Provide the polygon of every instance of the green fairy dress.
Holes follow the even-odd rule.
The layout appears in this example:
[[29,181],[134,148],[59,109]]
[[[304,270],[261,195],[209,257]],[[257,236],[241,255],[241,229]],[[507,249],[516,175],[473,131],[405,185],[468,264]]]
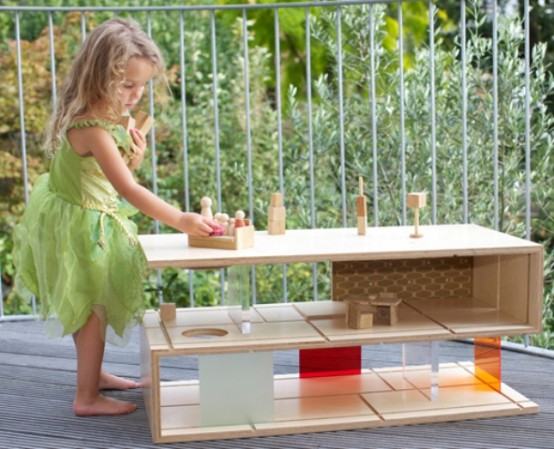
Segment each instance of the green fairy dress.
[[[62,335],[73,333],[82,327],[94,311],[107,325],[107,339],[114,343],[126,340],[126,336],[143,312],[144,304],[142,282],[147,263],[137,237],[137,227],[128,217],[137,211],[129,205],[121,202],[116,191],[103,173],[94,157],[82,157],[72,150],[66,138],[53,158],[50,172],[40,176],[35,184],[22,220],[14,229],[14,262],[16,269],[16,290],[23,294],[31,292],[39,298],[43,318],[50,318]],[[124,158],[129,158],[132,138],[122,126],[96,120],[75,122],[71,127],[101,126],[112,135]]]

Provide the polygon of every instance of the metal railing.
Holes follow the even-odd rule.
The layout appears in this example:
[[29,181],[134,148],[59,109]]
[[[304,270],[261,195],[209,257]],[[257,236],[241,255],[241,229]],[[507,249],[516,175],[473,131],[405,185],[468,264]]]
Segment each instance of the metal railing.
[[[305,137],[308,169],[307,178],[309,193],[309,226],[317,228],[316,207],[319,199],[316,195],[316,171],[313,112],[315,101],[312,89],[315,81],[312,75],[312,18],[320,10],[332,11],[335,18],[336,51],[332,58],[336,75],[337,96],[336,100],[339,135],[337,152],[339,161],[338,189],[340,193],[340,224],[345,227],[348,223],[345,127],[343,64],[342,15],[349,8],[366,6],[370,54],[367,70],[369,74],[368,101],[371,105],[371,116],[365,119],[372,130],[370,182],[372,186],[372,207],[374,226],[381,222],[379,189],[380,188],[377,97],[375,81],[377,72],[375,35],[378,25],[374,20],[373,7],[387,4],[390,11],[396,9],[396,19],[399,23],[397,40],[399,84],[390,88],[398,91],[399,105],[398,128],[399,132],[400,188],[397,194],[400,202],[400,224],[406,224],[406,194],[408,190],[406,151],[404,64],[403,5],[409,1],[363,0],[320,1],[265,4],[116,7],[0,7],[0,14],[4,21],[13,21],[15,46],[17,54],[17,88],[19,103],[20,145],[25,202],[29,196],[28,184],[25,80],[23,74],[23,59],[33,57],[29,54],[21,55],[21,24],[29,13],[46,15],[49,42],[52,101],[56,99],[57,73],[55,47],[55,28],[61,16],[76,12],[80,14],[81,38],[85,39],[89,17],[99,13],[124,14],[140,17],[146,30],[156,42],[158,37],[152,30],[153,14],[178,16],[178,74],[181,80],[180,97],[186,100],[188,93],[186,70],[192,62],[186,59],[185,18],[193,12],[208,15],[211,91],[214,136],[213,141],[213,159],[215,166],[216,203],[222,203],[222,178],[219,82],[220,76],[217,53],[219,22],[225,13],[240,13],[242,31],[237,34],[242,50],[244,81],[242,102],[244,109],[244,137],[246,148],[246,169],[248,210],[255,211],[255,187],[252,183],[252,112],[250,108],[249,17],[256,10],[272,11],[273,17],[273,51],[272,76],[275,80],[274,103],[276,118],[276,140],[278,160],[278,189],[284,193],[286,177],[283,158],[284,129],[282,72],[283,64],[281,49],[281,19],[286,10],[304,11],[305,61],[303,93],[305,97],[307,127]],[[429,159],[431,208],[430,221],[435,225],[438,221],[438,179],[436,147],[436,116],[435,41],[436,3],[427,0],[428,16],[429,79],[420,81],[427,84],[430,134],[430,155]],[[468,167],[467,122],[468,94],[465,69],[466,47],[466,1],[460,1],[460,25],[459,44],[462,70],[460,74],[461,117],[463,128],[461,139],[462,171],[462,222],[469,223],[470,187],[468,183]],[[493,165],[493,227],[499,229],[500,205],[499,201],[498,110],[498,46],[496,38],[499,13],[497,3],[493,0],[491,17],[493,42],[491,71],[494,81],[491,94],[493,98],[494,110],[493,142],[494,154],[490,157]],[[531,179],[529,69],[530,54],[529,41],[529,1],[525,0],[523,22],[525,26],[525,102],[526,106],[525,141],[525,185],[522,189],[525,203],[525,232],[528,239],[531,235]],[[186,101],[181,101],[182,156],[183,160],[183,202],[186,210],[191,210],[189,173],[196,168],[189,165],[189,120]],[[151,159],[151,181],[153,193],[158,193],[157,141],[155,127],[150,135]],[[315,263],[312,267],[313,298],[318,298],[318,273]],[[283,301],[287,301],[287,266],[283,265]],[[0,300],[0,321],[23,317],[6,315]],[[150,115],[155,113],[153,92],[151,88],[148,103]],[[190,297],[195,298],[191,271],[190,276]],[[255,272],[252,281],[254,302],[256,298]],[[220,274],[222,296],[224,300],[224,275]],[[154,232],[159,232],[159,225],[154,223]],[[0,287],[3,296],[7,289]]]

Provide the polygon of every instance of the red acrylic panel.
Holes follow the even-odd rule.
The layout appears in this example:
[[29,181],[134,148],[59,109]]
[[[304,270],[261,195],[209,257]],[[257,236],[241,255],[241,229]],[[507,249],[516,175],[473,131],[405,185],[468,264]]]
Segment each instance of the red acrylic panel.
[[348,375],[361,374],[361,346],[318,349],[303,349],[299,351],[300,367],[300,378]]
[[474,354],[475,376],[479,379],[487,384],[497,391],[501,391],[501,341],[500,337],[480,337],[474,339]]

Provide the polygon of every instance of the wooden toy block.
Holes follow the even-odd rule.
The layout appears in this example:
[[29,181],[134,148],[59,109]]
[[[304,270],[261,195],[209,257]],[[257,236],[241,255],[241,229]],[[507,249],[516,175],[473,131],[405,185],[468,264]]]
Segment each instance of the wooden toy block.
[[359,194],[356,200],[357,219],[357,223],[358,235],[365,235],[367,228],[367,205],[365,196],[364,194],[363,179],[360,175],[359,180]]
[[285,233],[286,227],[286,209],[283,205],[282,194],[278,192],[271,194],[270,206],[268,209],[268,235],[281,235]]
[[283,203],[282,194],[278,192],[276,192],[271,194],[270,205],[272,207],[279,207],[283,206]]
[[176,320],[176,304],[174,303],[162,303],[164,304],[160,304],[159,310],[160,318],[164,323]]
[[414,193],[409,193],[407,196],[407,207],[412,208],[421,208],[426,206],[426,193],[424,192],[412,192]]
[[155,120],[145,113],[141,111],[137,111],[134,118],[130,115],[122,116],[119,122],[120,126],[121,125],[128,131],[133,128],[136,128],[142,131],[145,136],[150,130],[154,124]]
[[407,207],[414,209],[414,233],[409,236],[415,238],[419,238],[424,235],[419,232],[419,209],[426,206],[426,192],[416,192],[407,194]]
[[274,221],[285,221],[286,217],[286,211],[285,207],[281,206],[282,207],[270,207],[268,211],[268,216],[269,222]]
[[135,128],[135,126],[136,122],[134,118],[129,115],[125,115],[127,116],[122,116],[119,122],[120,125],[122,126],[128,131],[133,128]]
[[271,235],[281,235],[285,234],[286,229],[285,222],[283,221],[274,221],[268,223],[268,234]]
[[382,292],[375,298],[371,299],[370,303],[375,309],[375,320],[376,324],[382,324],[392,326],[398,322],[398,306],[402,301],[395,293],[389,292]]
[[242,226],[234,229],[234,235],[229,237],[228,235],[203,237],[188,235],[188,245],[191,247],[237,250],[242,249],[249,248],[254,246],[254,241],[255,229],[253,225],[249,225],[247,226]]
[[139,110],[135,115],[135,127],[139,129],[145,136],[150,130],[156,121],[147,114]]
[[369,304],[365,302],[355,301],[348,301],[348,309],[347,320],[349,328],[358,329],[364,329],[372,327],[373,323],[373,316],[375,309]]

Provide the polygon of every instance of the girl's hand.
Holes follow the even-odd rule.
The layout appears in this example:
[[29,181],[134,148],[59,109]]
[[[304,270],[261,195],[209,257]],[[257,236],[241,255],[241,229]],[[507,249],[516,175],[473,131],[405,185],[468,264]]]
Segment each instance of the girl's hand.
[[196,213],[182,213],[177,228],[181,231],[190,235],[206,237],[222,227],[215,221]]
[[129,130],[129,132],[133,140],[132,154],[128,165],[129,169],[134,170],[140,166],[143,161],[145,153],[146,147],[146,141],[145,137],[139,129],[133,128]]

